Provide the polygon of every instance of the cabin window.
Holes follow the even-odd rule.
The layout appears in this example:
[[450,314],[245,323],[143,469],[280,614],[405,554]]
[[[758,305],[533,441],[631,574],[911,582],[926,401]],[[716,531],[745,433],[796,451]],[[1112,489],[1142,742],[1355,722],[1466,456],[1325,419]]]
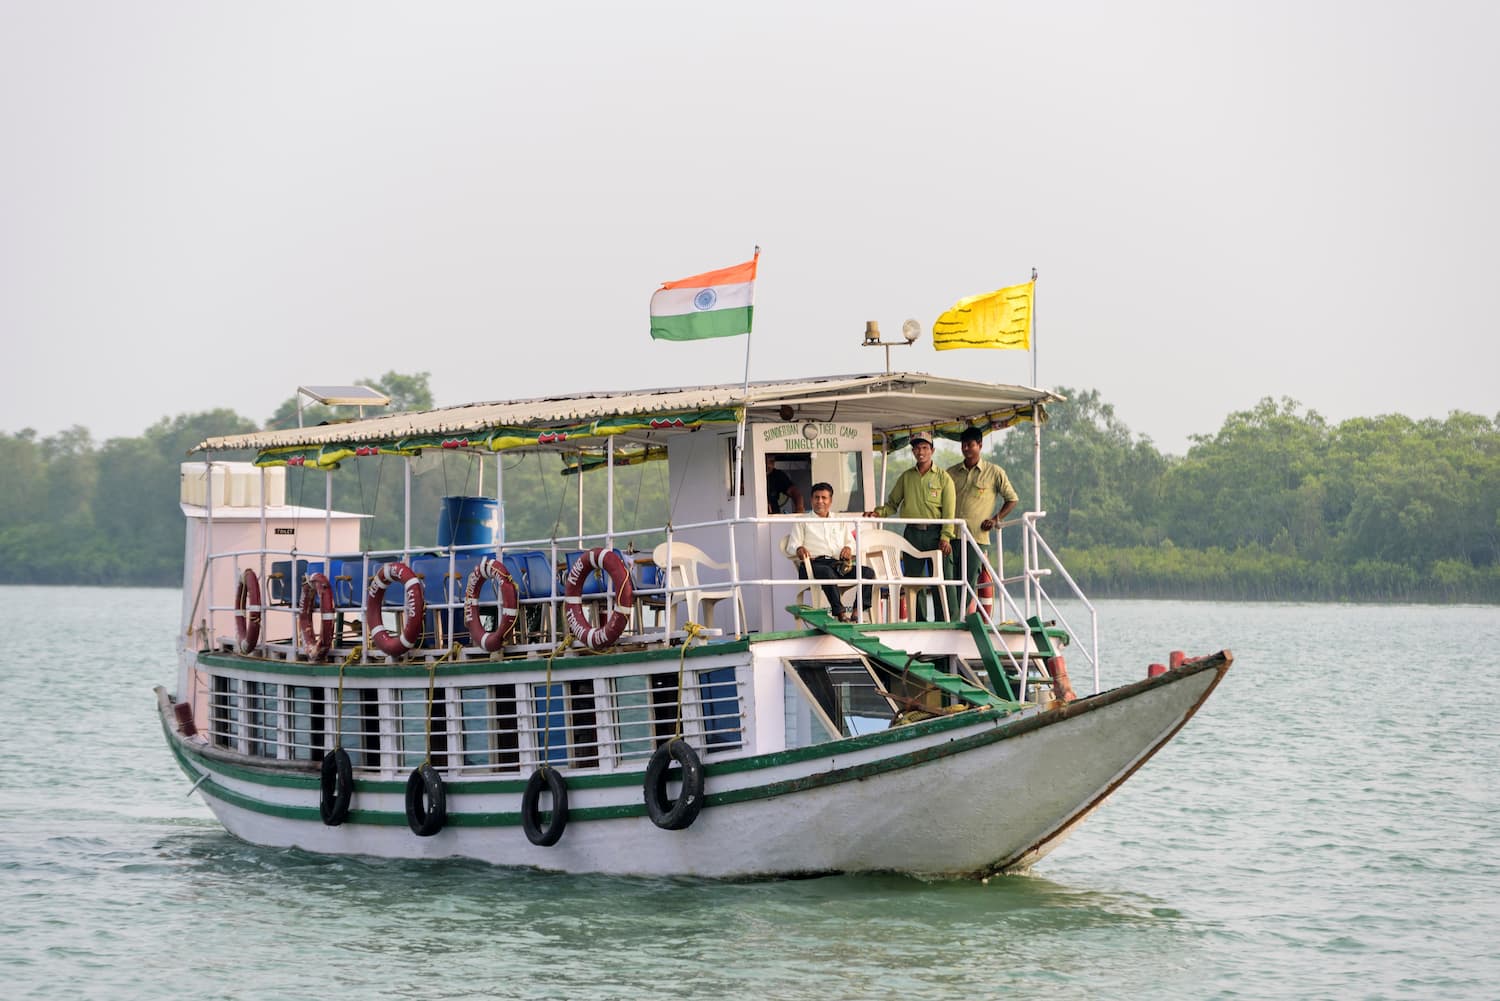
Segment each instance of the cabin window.
[[278,684],[271,682],[259,682],[246,682],[246,704],[245,729],[248,740],[246,753],[252,756],[273,757],[277,756],[277,736]]
[[321,760],[324,746],[323,735],[324,725],[323,688],[307,686],[288,686],[289,712],[288,756],[295,760]]
[[236,681],[229,677],[214,675],[212,681],[212,691],[209,709],[210,727],[214,745],[236,751],[241,731],[241,721]]
[[532,692],[535,717],[535,743],[538,750],[538,756],[546,761],[565,764],[568,759],[565,697],[563,683],[557,682],[550,685],[534,685]]
[[651,696],[648,690],[649,682],[647,676],[627,676],[610,679],[614,697],[616,728],[616,759],[621,762],[649,757],[653,751]]
[[828,740],[880,731],[890,726],[896,712],[895,704],[880,692],[874,675],[864,659],[844,659],[795,660],[787,662],[786,683],[786,727],[789,746],[803,746]]
[[430,725],[431,750],[429,755],[427,746],[429,722],[427,707],[429,689],[422,687],[397,690],[398,767],[402,769],[415,768],[428,758],[437,769],[445,766],[446,750],[446,722],[444,712],[447,695],[446,689],[437,688],[433,691]]
[[591,678],[569,682],[570,708],[569,716],[573,750],[571,763],[576,767],[596,767],[599,762],[598,720],[594,690],[594,682]]
[[728,667],[697,673],[706,743],[709,749],[729,749],[742,746],[742,732],[738,694],[735,682],[736,668]]
[[349,754],[352,767],[376,767],[378,763],[379,741],[378,703],[372,689],[347,689],[343,690],[341,704],[337,689],[328,690],[325,705],[330,718],[337,714],[341,718],[334,724],[338,731],[338,744]]
[[462,764],[466,767],[519,771],[519,747],[517,725],[515,685],[497,685],[460,689],[460,709],[463,753]]

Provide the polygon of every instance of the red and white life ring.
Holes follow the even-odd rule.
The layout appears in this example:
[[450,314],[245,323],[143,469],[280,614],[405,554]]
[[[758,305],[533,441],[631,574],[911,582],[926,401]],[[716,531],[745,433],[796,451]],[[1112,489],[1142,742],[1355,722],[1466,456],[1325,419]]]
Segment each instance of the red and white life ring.
[[[320,662],[326,658],[332,646],[335,620],[333,593],[327,577],[321,573],[313,573],[304,578],[299,601],[298,624],[303,646],[310,662]],[[321,621],[321,629],[315,627],[315,619]],[[317,603],[317,613],[315,618],[314,599]]]
[[[464,597],[464,620],[473,644],[491,653],[500,649],[504,640],[514,627],[518,612],[518,589],[510,574],[499,560],[480,560],[468,577]],[[485,581],[496,581],[499,594],[498,620],[493,630],[485,632],[478,613],[481,594]]]
[[[619,554],[611,549],[596,548],[583,553],[570,568],[564,580],[564,615],[571,633],[584,645],[594,650],[603,650],[613,645],[624,632],[633,603],[633,588],[629,569]],[[614,592],[613,606],[603,625],[597,627],[590,624],[582,606],[581,594],[585,579],[594,570],[601,570],[608,575]]]
[[261,592],[259,581],[254,570],[247,568],[241,571],[237,585],[234,605],[236,637],[235,652],[243,655],[248,654],[258,646],[262,619]]
[[[367,586],[364,613],[369,642],[389,657],[399,657],[418,645],[422,637],[425,611],[425,594],[421,580],[405,563],[394,562],[382,565],[371,577]],[[393,583],[400,583],[404,590],[404,621],[399,634],[393,633],[383,624],[382,607],[386,588]]]

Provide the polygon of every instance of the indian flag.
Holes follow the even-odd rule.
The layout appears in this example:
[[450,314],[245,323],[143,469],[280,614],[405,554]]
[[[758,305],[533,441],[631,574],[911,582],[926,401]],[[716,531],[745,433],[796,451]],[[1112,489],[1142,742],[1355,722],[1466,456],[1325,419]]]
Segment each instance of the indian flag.
[[650,299],[651,338],[679,341],[724,337],[750,333],[752,323],[754,286],[759,252],[757,247],[756,256],[748,262],[665,283]]

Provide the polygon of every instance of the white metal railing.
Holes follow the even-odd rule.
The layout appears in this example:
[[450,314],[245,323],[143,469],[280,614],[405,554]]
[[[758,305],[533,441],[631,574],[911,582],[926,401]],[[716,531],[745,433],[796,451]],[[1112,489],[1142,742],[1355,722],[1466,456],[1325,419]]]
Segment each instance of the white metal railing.
[[[434,689],[430,732],[435,766],[450,774],[526,773],[546,759],[556,766],[607,771],[640,766],[662,740],[678,732],[704,754],[745,748],[745,681],[737,675],[733,680],[705,679],[703,671],[689,671],[690,686],[680,693],[675,683],[653,687],[649,676],[621,676],[641,680],[640,687],[619,687],[620,678],[592,679],[588,691],[570,691],[569,682],[553,679],[549,696],[545,677],[497,680],[442,679]],[[336,687],[240,679],[216,674],[211,683],[205,737],[215,745],[250,756],[283,761],[312,761],[341,744],[359,767],[374,768],[391,776],[409,769],[429,756],[427,688],[350,686],[342,692],[342,721]]]
[[[397,559],[441,576],[436,582],[424,579],[425,604],[439,643],[416,653],[434,658],[455,641],[471,650],[463,623],[463,592],[471,557],[540,554],[545,586],[527,586],[520,599],[526,641],[507,646],[510,653],[533,653],[554,647],[564,636],[562,575],[568,554],[608,544],[634,565],[646,550],[635,550],[636,540],[664,538],[664,562],[668,568],[684,536],[717,539],[701,549],[727,566],[727,573],[693,583],[679,581],[663,566],[660,581],[649,585],[635,577],[632,643],[667,643],[685,636],[675,619],[678,606],[687,607],[694,592],[711,592],[716,600],[728,600],[731,619],[713,633],[742,635],[748,630],[743,598],[747,588],[797,588],[822,585],[819,581],[742,575],[732,538],[737,529],[766,525],[782,531],[815,515],[723,519],[643,529],[468,545],[371,550],[356,554],[270,548],[213,553],[207,561],[229,560],[236,575],[245,566],[256,569],[262,580],[262,646],[294,659],[304,652],[296,622],[304,567],[318,564],[336,590],[335,615],[359,617],[358,631],[347,644],[341,630],[333,656],[345,655],[365,639],[363,616],[364,589],[375,567]],[[855,525],[855,562],[865,566],[867,554],[859,525],[953,525],[955,533],[951,577],[941,570],[942,584],[958,602],[949,614],[956,620],[971,605],[978,608],[995,647],[1026,685],[1027,672],[1002,638],[1001,623],[1050,615],[1077,642],[1079,637],[1045,587],[1045,579],[1056,573],[1083,604],[1090,617],[1088,643],[1079,645],[1093,669],[1096,692],[1099,688],[1098,613],[1041,535],[1037,524],[1045,512],[1027,512],[1019,519],[1021,575],[1003,578],[964,521],[864,517],[850,512],[837,518]],[[990,613],[968,580],[967,563],[976,552],[993,585],[996,608]],[[842,580],[838,586],[856,586],[855,607],[863,612],[862,584],[880,590],[902,585],[905,577],[878,577]],[[286,580],[268,579],[267,568],[286,563],[292,565]],[[659,610],[663,628],[645,628],[645,614]],[[614,588],[608,580],[598,599],[614,601]],[[233,612],[233,604],[214,603],[210,612]],[[1004,555],[1004,529],[1016,521],[1001,524],[998,551]],[[360,662],[372,662],[367,642]],[[353,573],[343,572],[358,566],[358,588]],[[1010,588],[1021,584],[1019,601]]]

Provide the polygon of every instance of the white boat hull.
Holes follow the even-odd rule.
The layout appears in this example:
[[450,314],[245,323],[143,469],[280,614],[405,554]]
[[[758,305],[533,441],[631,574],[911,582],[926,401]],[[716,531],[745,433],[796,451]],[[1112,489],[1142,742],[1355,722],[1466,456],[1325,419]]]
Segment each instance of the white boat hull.
[[1054,708],[1010,714],[978,709],[887,732],[878,740],[858,737],[707,768],[704,810],[686,831],[659,830],[645,814],[639,772],[620,775],[617,782],[584,784],[570,790],[570,819],[558,844],[542,848],[529,843],[519,823],[519,783],[477,783],[459,776],[448,781],[448,824],[433,837],[417,837],[407,826],[399,783],[356,782],[351,820],[334,828],[319,820],[316,774],[303,765],[299,781],[287,782],[287,770],[249,767],[181,735],[172,724],[169,700],[161,696],[164,729],[178,761],[227,830],[252,843],[324,853],[400,858],[470,858],[492,863],[572,872],[729,878],[836,872],[894,871],[929,877],[970,876],[1025,869],[1043,856],[1185,723],[1228,669],[1228,658],[1219,658]]

